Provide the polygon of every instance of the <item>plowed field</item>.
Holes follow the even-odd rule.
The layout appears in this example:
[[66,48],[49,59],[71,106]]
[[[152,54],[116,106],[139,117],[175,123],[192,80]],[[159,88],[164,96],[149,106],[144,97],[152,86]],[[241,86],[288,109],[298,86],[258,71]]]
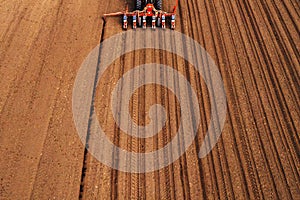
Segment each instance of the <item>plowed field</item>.
[[[0,184],[0,199],[300,199],[300,103],[300,3],[296,0],[180,0],[176,24],[176,30],[194,39],[209,53],[217,65],[223,80],[227,101],[227,116],[222,134],[213,150],[205,158],[199,158],[198,153],[205,136],[211,117],[209,95],[205,82],[187,61],[180,57],[165,51],[148,49],[131,52],[117,59],[102,76],[95,91],[93,106],[100,124],[106,131],[107,136],[115,145],[132,152],[149,152],[162,148],[173,138],[180,123],[180,104],[173,93],[167,88],[154,84],[141,87],[132,94],[129,110],[133,121],[142,126],[149,123],[148,109],[154,104],[161,104],[167,112],[166,124],[161,132],[152,138],[143,139],[130,136],[120,130],[116,124],[110,110],[110,95],[121,76],[135,66],[147,63],[159,63],[171,66],[188,79],[198,98],[201,120],[195,140],[180,158],[168,166],[156,171],[147,173],[127,173],[115,170],[101,163],[87,151],[79,139],[73,119],[72,108],[72,92],[77,73],[82,63],[92,49],[115,34],[123,32],[120,18],[107,18],[106,23],[102,19],[103,14],[123,10],[124,1],[79,0],[33,1],[2,0],[0,4]],[[175,49],[180,41],[162,37],[157,38],[162,45],[171,44]],[[164,0],[163,9],[169,10],[175,2]],[[182,88],[176,86],[177,78],[172,76],[175,87],[182,92]],[[139,71],[138,77],[147,77],[143,71]],[[132,84],[123,87],[133,87],[138,80],[132,80]],[[164,80],[170,78],[167,74],[161,74]],[[145,38],[136,38],[134,45]],[[134,7],[134,3],[129,2],[130,11]],[[89,128],[87,135],[91,134]]]

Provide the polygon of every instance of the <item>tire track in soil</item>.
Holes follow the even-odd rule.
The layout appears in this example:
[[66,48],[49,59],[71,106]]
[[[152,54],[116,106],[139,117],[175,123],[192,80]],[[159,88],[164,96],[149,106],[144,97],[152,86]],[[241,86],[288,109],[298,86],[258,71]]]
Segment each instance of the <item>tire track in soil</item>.
[[[280,104],[284,102],[285,101],[279,100],[279,103],[276,98],[274,99],[273,97],[274,108],[276,114],[275,115],[276,123],[281,133],[284,132],[282,133],[286,132],[276,139],[283,139],[283,142],[286,143],[286,142],[289,138],[287,137],[291,134],[289,134],[286,131],[285,124],[281,119],[284,119],[289,118],[284,116],[285,113],[283,113],[280,111],[276,109],[276,107],[278,108]],[[282,165],[283,163],[282,167],[286,167],[291,168],[285,164],[288,163],[284,161],[283,160]],[[290,144],[289,146],[288,143],[293,144],[293,140],[290,141],[292,142],[288,142],[287,145],[283,145],[287,148],[289,148]],[[276,77],[276,75],[279,75],[275,72],[274,71],[272,75]],[[286,173],[290,171],[290,169],[285,169],[284,172]],[[276,91],[274,96],[277,96],[278,98],[278,93],[276,93]],[[296,175],[296,177],[299,176],[296,179],[299,179],[299,177],[300,176]],[[276,84],[280,84],[280,82],[276,82]],[[294,144],[294,148],[297,148],[296,144],[295,146]],[[292,159],[288,162],[291,162],[294,159]],[[295,157],[296,160],[299,160],[297,159],[299,158]],[[293,152],[293,149],[291,149],[291,152]],[[288,177],[290,176],[285,176],[285,178]],[[278,90],[282,92],[284,91],[280,90]],[[297,171],[295,168],[293,169],[296,171]],[[273,82],[274,84],[274,81],[270,82],[272,83]],[[289,126],[288,129],[290,130]],[[282,151],[285,152],[286,150]],[[270,70],[266,71],[269,72],[269,71]],[[281,106],[280,106],[281,108],[283,107]],[[289,157],[289,155],[286,156]],[[279,98],[281,97],[280,95]],[[294,132],[293,130],[292,133]],[[293,166],[292,164],[291,167]],[[290,121],[289,119],[288,121]],[[272,74],[272,71],[271,72]],[[296,162],[297,164],[297,161]]]
[[[140,183],[144,182],[144,177],[142,177],[146,175],[138,175],[134,174],[130,176],[130,183],[131,187],[129,187],[127,191],[129,192],[130,197],[135,199],[139,198],[143,198],[145,192],[141,191],[140,190]],[[130,139],[133,140],[129,142],[130,146],[131,146],[131,150],[135,151],[138,150],[138,151],[140,150],[139,147],[140,145],[139,140],[132,138]],[[132,101],[134,102],[132,107],[133,117],[137,116],[136,112],[137,113],[138,112],[139,102],[137,101]],[[118,174],[116,173],[115,172],[112,176],[114,177]],[[126,60],[131,60],[130,56],[126,57],[130,59],[128,59]],[[123,66],[130,66],[130,64],[126,63],[127,65]],[[136,191],[134,193],[130,192],[131,191],[129,190]],[[133,99],[138,99],[140,98],[133,97]],[[118,182],[122,183],[122,181],[115,181]],[[136,55],[140,58],[142,56]],[[133,63],[135,67],[135,62],[133,62]],[[167,177],[168,177],[168,175],[164,176]],[[138,39],[136,40],[137,42],[138,40]],[[133,59],[134,61],[134,56]],[[133,164],[135,165],[134,162]],[[138,38],[140,39],[142,38]],[[143,51],[142,53],[144,53]],[[112,179],[114,179],[113,177]]]
[[[264,149],[262,145],[260,145],[260,150],[261,148],[263,153],[264,151],[264,155],[265,153]],[[250,64],[251,67],[251,63],[248,56],[247,58],[248,62]],[[251,81],[254,86],[256,84],[253,84],[253,78]],[[240,31],[240,37],[242,37],[243,33],[242,35]],[[257,124],[255,127],[255,130],[257,130]],[[253,111],[253,115],[254,113],[253,118],[255,114],[255,111]],[[253,70],[252,73],[251,72],[247,72],[251,74],[252,74],[253,74]],[[249,100],[251,107],[252,102],[250,101]],[[258,137],[258,139],[261,144],[261,141],[259,139]],[[244,45],[244,51],[246,50]],[[246,81],[247,81],[247,79],[243,79]],[[250,97],[251,99],[251,96],[248,96],[248,98]],[[269,167],[267,166],[269,165],[265,166],[263,167]],[[264,158],[265,161],[265,156],[263,156]],[[247,84],[245,85],[249,85],[251,84]],[[246,41],[244,39],[242,40]],[[244,77],[246,76],[244,75],[243,75]],[[243,43],[246,44],[245,42]],[[256,125],[256,120],[255,123]],[[246,67],[248,68],[249,68],[249,67]],[[247,74],[246,72],[245,74]],[[251,91],[250,89],[249,91]],[[262,161],[261,163],[263,163]],[[271,193],[273,193],[272,191]],[[250,65],[247,65],[248,66]]]
[[[216,151],[212,153],[212,159],[214,171],[213,170],[215,180],[217,181],[213,184],[216,184],[215,189],[212,189],[218,191],[217,197],[214,198],[224,198],[230,196],[230,191],[231,189],[226,187],[226,183],[230,182],[230,176],[224,167],[227,165],[224,159],[222,163],[222,157],[226,155],[224,155],[224,148],[223,143],[221,140],[216,146]],[[219,65],[223,62],[220,62],[222,53],[222,49],[219,48],[217,44],[221,41],[220,39],[218,27],[217,25],[218,21],[214,13],[215,13],[212,2],[204,1],[204,6],[197,6],[204,9],[205,9],[206,14],[209,25],[207,29],[210,30],[211,39],[212,43],[204,41],[203,43],[205,48],[209,49],[211,44],[215,53],[217,64]],[[206,69],[206,76],[209,77],[208,80],[211,80],[211,74],[209,69]],[[206,65],[208,64],[203,63],[205,69],[210,67]],[[219,124],[213,124],[213,126],[219,127]],[[218,180],[217,177],[222,177]],[[204,26],[202,30],[205,30]],[[207,113],[210,113],[209,109]],[[209,119],[209,116],[206,117]],[[199,12],[201,13],[201,9]],[[208,102],[208,100],[205,101]],[[212,90],[213,92],[213,87]]]
[[[291,53],[287,53],[286,47],[289,47],[288,42],[285,42],[284,38],[282,37],[280,33],[284,33],[284,31],[280,31],[278,27],[274,21],[272,16],[276,17],[277,15],[280,17],[280,13],[278,14],[278,12],[273,14],[271,13],[270,8],[272,8],[272,6],[267,6],[263,3],[261,3],[264,11],[265,12],[267,17],[264,17],[269,21],[271,28],[270,34],[273,33],[274,37],[273,41],[278,41],[274,44],[278,44],[278,45],[275,49],[280,57],[281,62],[282,66],[284,60],[287,66],[292,66],[288,69],[293,70],[289,73],[285,72],[285,74],[289,77],[284,79],[288,81],[297,83],[299,87],[299,72],[297,72],[297,70],[296,66],[299,66],[299,51],[295,51],[294,57],[292,53],[294,51],[290,50],[288,51]],[[284,22],[282,18],[276,18],[278,19],[276,20],[281,22],[280,23]],[[297,92],[293,91],[295,95],[299,100],[299,96]],[[295,39],[296,43],[300,42],[299,38]],[[299,29],[295,31],[299,33]],[[285,70],[284,67],[283,70]],[[282,44],[284,43],[285,45]],[[280,50],[282,51],[277,51]],[[293,59],[294,61],[291,60]]]
[[[263,84],[266,85],[267,88],[268,84],[266,83]],[[264,73],[262,72],[261,72],[262,74]],[[261,64],[261,61],[258,62],[260,62]],[[254,43],[254,45],[255,45],[255,44]],[[263,60],[262,63],[263,61],[264,62]]]
[[[160,179],[160,183],[164,184],[163,185],[160,190],[160,198],[165,199],[171,199],[171,195],[175,196],[174,195],[174,190],[173,192],[172,188],[171,182],[173,182],[172,177],[173,172],[172,165],[168,166],[163,168],[164,169],[159,170]],[[175,106],[173,105],[169,105],[170,101],[169,103],[168,93],[171,92],[167,90],[163,87],[158,85],[157,84],[156,89],[160,90],[157,94],[157,102],[160,102],[161,104],[165,109],[168,114],[170,109],[170,106]],[[162,132],[162,137],[157,137],[159,146],[165,146],[171,139],[171,125],[167,124],[163,127]],[[149,61],[149,63],[162,63],[166,62],[167,63],[163,58],[167,56],[165,52],[161,52],[160,56],[158,51],[154,52],[155,57],[153,58],[154,59]],[[166,72],[162,71],[157,71],[156,73],[156,77],[162,77],[161,79],[161,83],[162,85],[167,83],[166,79],[168,78]],[[161,45],[167,45],[166,42],[175,42],[173,41],[169,41],[165,38],[163,34],[155,38],[158,43],[166,43]],[[165,155],[167,160],[172,159],[167,157],[169,155]],[[167,121],[167,123],[170,122],[171,121]],[[158,161],[161,162],[165,162],[163,161]]]
[[[232,34],[231,37],[232,45],[237,49],[239,49],[244,48],[237,45],[240,43],[240,44],[244,44],[244,41],[242,40],[241,35],[240,31],[235,31],[239,29],[237,29],[233,26],[230,27],[230,32],[238,36],[233,39]],[[257,177],[258,176],[251,175],[255,173],[254,172],[251,166],[251,164],[249,169],[248,167],[249,174],[250,172],[250,177],[252,177],[251,186],[254,187],[253,193],[254,191],[255,198],[259,198],[260,193],[259,195],[257,192],[258,190],[256,185]],[[240,76],[241,78],[245,83],[243,84],[242,85],[243,89],[243,93],[246,94],[246,98],[249,99],[247,104],[250,106],[251,106],[249,93],[248,93],[246,85],[246,82],[245,77],[241,71],[235,75],[234,74],[231,76]],[[238,56],[238,51],[235,55],[235,59],[236,61],[238,66],[248,66],[248,65],[247,61],[239,61]],[[253,118],[253,114],[249,108],[249,112],[250,111],[252,116],[249,118],[251,119]],[[249,162],[253,162],[255,158],[254,156]],[[251,142],[251,140],[247,140],[247,137],[246,139],[246,143]],[[235,24],[237,24],[237,20],[235,17]],[[258,128],[256,127],[252,127],[256,130]],[[239,42],[236,42],[239,40],[241,40],[243,41]],[[249,154],[248,152],[245,154]],[[233,33],[236,32],[237,34]]]
[[[282,191],[291,198],[295,196],[297,190],[294,185],[299,179],[297,168],[297,153],[299,146],[299,138],[296,133],[299,127],[293,122],[300,118],[296,109],[290,115],[286,111],[299,107],[296,103],[299,98],[297,91],[299,79],[297,68],[299,61],[294,31],[290,29],[291,25],[282,19],[292,20],[292,25],[296,30],[299,26],[293,22],[293,16],[297,16],[297,9],[293,3],[295,10],[287,16],[281,15],[282,11],[278,9],[278,2],[273,1],[262,5],[263,9],[259,3],[254,6],[248,1],[238,2],[212,1],[197,2],[190,0],[185,2],[180,1],[178,23],[177,29],[199,41],[217,62],[224,80],[226,92],[228,96],[228,121],[222,137],[210,155],[203,159],[198,159],[197,154],[203,135],[198,134],[197,140],[179,160],[159,171],[147,174],[129,174],[111,170],[109,179],[111,188],[110,193],[110,198],[127,198],[140,199],[157,197],[169,199],[180,198],[190,199],[197,198],[255,198],[283,198]],[[168,63],[170,59],[175,68],[183,73],[196,89],[200,100],[202,132],[206,131],[210,116],[206,87],[199,76],[189,69],[188,63],[182,61],[174,55],[147,50],[138,52],[124,57],[121,63],[124,68],[150,62]],[[164,128],[162,137],[154,139],[152,146],[147,146],[147,141],[129,137],[124,140],[118,129],[114,128],[114,144],[125,145],[129,150],[143,152],[147,149],[154,149],[168,141],[172,136],[172,129]],[[133,119],[142,124],[146,123],[146,116],[141,114],[146,112],[147,92],[150,88],[145,87],[134,94],[131,110]],[[170,99],[169,92],[156,85],[154,92],[156,101],[161,103],[169,112],[176,103]],[[278,81],[278,71],[283,79],[296,84],[291,86],[285,84],[286,91],[281,88],[280,93],[274,92],[273,83],[277,89],[283,87],[282,82]],[[269,22],[256,21],[258,14],[268,15]],[[278,61],[270,52],[273,48],[277,55],[284,60]],[[274,34],[268,35],[269,31],[262,32],[259,23],[268,30],[272,30]],[[271,68],[261,66],[277,66],[280,64],[291,68]],[[176,47],[176,42],[162,36],[165,43],[170,42]],[[286,0],[283,5],[287,10],[291,10],[291,5]],[[173,128],[178,125],[180,116],[176,115]],[[289,162],[285,162],[280,157],[283,153]],[[103,187],[98,195],[108,192]],[[266,38],[276,42],[265,43]],[[209,79],[210,75],[208,71],[204,74]],[[260,130],[267,135],[259,135]],[[163,77],[169,76],[156,72]],[[288,181],[286,177],[295,177]],[[109,178],[104,173],[102,178]],[[286,147],[291,154],[287,155]],[[173,76],[175,85],[177,78]],[[288,130],[292,131],[292,135],[288,134]],[[144,76],[142,71],[137,74]],[[274,24],[269,27],[268,22]],[[284,108],[284,112],[277,109]],[[203,57],[202,64],[206,63]],[[280,42],[285,40],[288,44]],[[177,89],[185,91],[182,87]],[[111,33],[119,31],[115,29]],[[142,38],[136,38],[137,42]],[[289,102],[285,96],[289,96]],[[281,121],[284,117],[287,121]],[[133,80],[133,84],[138,80]]]
[[[273,152],[271,151],[269,151],[269,152]],[[272,136],[271,135],[271,137],[272,137]],[[272,143],[271,142],[271,144],[272,144]],[[272,160],[271,159],[271,161],[272,161]],[[276,178],[276,177],[275,176],[275,178]],[[280,182],[279,181],[279,183],[280,183]],[[268,151],[267,151],[267,152],[268,152]]]
[[[84,154],[82,167],[81,174],[81,178],[79,192],[79,199],[89,199],[95,197],[99,191],[98,189],[104,189],[100,192],[102,197],[106,199],[111,195],[111,199],[114,195],[117,195],[116,188],[112,181],[117,179],[116,175],[116,171],[109,168],[105,166],[98,166],[97,161],[88,151],[85,147],[84,150]],[[92,118],[95,108],[94,109],[95,103],[95,97],[97,89],[97,84],[96,80],[98,80],[99,72],[99,64],[101,57],[101,49],[99,49],[98,63],[97,66],[93,91],[93,96],[91,104],[90,117],[86,139],[86,142],[85,146],[91,148],[95,148],[89,145],[89,138],[91,137],[91,133],[93,133],[95,129],[95,122]],[[107,22],[103,21],[103,28],[102,26],[99,42],[103,42],[106,37],[106,30],[105,32],[106,23]],[[110,184],[106,177],[105,180],[101,181],[101,177],[97,179],[98,176],[102,176],[110,173]],[[107,13],[109,6],[114,6],[115,4],[108,2],[105,8],[103,13]],[[117,132],[114,138],[114,142],[118,142]],[[103,9],[101,4],[99,4],[99,10]],[[108,109],[102,109],[106,111],[106,117],[107,115]],[[93,192],[96,190],[98,192]],[[106,104],[109,105],[109,103]]]
[[248,85],[249,85],[249,84],[248,83]]
[[[211,191],[214,183],[212,181],[209,177],[211,172],[210,167],[212,160],[209,158],[199,159],[196,153],[195,157],[198,161],[200,177],[200,180],[195,180],[193,175],[189,178],[202,184],[195,186],[200,189],[191,195],[195,198],[199,198],[199,195],[202,194],[202,198],[215,198],[213,192]],[[199,143],[195,141],[196,148],[196,152],[200,150],[199,145],[203,141],[204,137],[204,133],[206,132],[208,124],[210,117],[210,111],[209,113],[210,108],[209,104],[203,102],[209,102],[208,95],[205,83],[201,82],[199,75],[196,72],[196,78],[197,76],[199,81],[196,85],[196,89],[201,90],[199,95],[201,100],[200,104],[200,108],[202,107],[201,111],[202,127],[202,133],[198,134],[198,139]],[[190,16],[187,12],[186,17],[188,22],[188,27],[184,26],[185,27],[181,29],[183,33],[188,34],[194,39],[202,41],[202,45],[205,44],[203,39],[201,35],[204,33],[200,24],[198,27],[198,23],[192,23],[193,19],[195,19],[201,23],[203,22],[199,19],[204,19],[198,13],[204,13],[199,9],[204,7],[200,6],[196,3],[191,2],[186,10],[191,13],[192,9],[194,14],[194,15]],[[205,65],[206,61],[205,62],[206,58],[202,58],[201,65]],[[196,27],[196,30],[200,30],[200,34],[195,32],[192,27]],[[207,72],[204,72],[204,76],[206,76]],[[181,6],[182,8],[182,3]]]
[[[273,101],[276,106],[276,99],[272,100],[272,103]],[[274,82],[272,82],[270,80],[269,85],[270,85]],[[280,123],[279,125],[278,123],[278,127],[281,127]],[[268,70],[265,74],[267,75],[268,74]],[[267,83],[267,85],[268,85],[268,84]],[[271,89],[271,91],[272,91],[272,90]],[[272,94],[272,93],[271,92],[271,94]],[[275,96],[275,95],[274,94],[274,96]],[[274,105],[274,107],[275,107],[275,106]],[[284,135],[283,136],[284,138]]]
[[[226,140],[220,140],[216,147],[217,149],[216,162],[213,164],[217,166],[216,167],[216,177],[222,177],[222,179],[217,182],[219,190],[220,196],[222,198],[227,198],[233,195],[233,189],[230,185],[231,181],[231,177],[230,173],[228,169],[228,163],[226,159],[223,159],[229,156],[227,155],[226,157],[226,153],[224,144],[226,144]],[[207,3],[206,1],[204,7],[207,13],[208,19],[210,24],[214,24],[214,26],[210,26],[214,50],[216,53],[216,62],[217,60],[219,66],[224,66],[224,61],[226,64],[226,59],[229,59],[228,55],[225,50],[223,46],[220,47],[216,44],[223,44],[224,46],[224,40],[222,39],[222,35],[218,34],[221,32],[220,27],[220,20],[216,13],[220,13],[221,12],[216,12],[216,3],[212,2]],[[203,42],[205,48],[205,42]],[[217,174],[217,173],[221,173],[222,174]],[[223,56],[226,55],[226,57]]]
[[[201,136],[199,140],[199,145],[196,141],[195,152],[189,162],[190,162],[196,158],[197,161],[200,166],[199,172],[195,173],[203,180],[195,179],[194,176],[195,172],[191,171],[195,168],[187,169],[187,173],[189,176],[189,181],[194,183],[190,185],[194,187],[190,190],[193,191],[191,195],[192,198],[199,198],[201,193],[203,198],[207,198],[214,193],[207,192],[210,191],[213,184],[210,179],[204,180],[206,175],[207,178],[211,172],[209,165],[211,164],[212,160],[204,161],[199,160],[197,156],[197,152],[199,152],[199,146],[202,141],[204,137],[200,134]],[[188,7],[186,8],[187,12],[194,13],[194,15],[186,14],[188,23],[188,27],[184,26],[182,29],[183,32],[190,35],[193,38],[197,40],[197,36],[202,34],[196,34],[193,27],[200,28],[196,24],[192,24],[193,19],[197,19],[198,17],[197,11],[199,14],[199,8],[195,2],[188,1]],[[203,102],[208,102],[208,94],[200,90],[203,93],[198,96],[198,98],[202,99],[201,105],[204,106],[201,110],[204,110],[204,113],[201,113],[202,117],[202,122],[203,128],[202,132],[205,133],[208,125],[208,121],[210,117],[209,108],[209,104]],[[187,76],[190,82],[194,82],[193,78],[188,77],[193,77],[188,70],[185,74]],[[210,76],[205,71],[203,76]],[[198,89],[199,85],[198,86],[196,81],[195,85],[197,86],[194,88]],[[206,63],[206,60],[202,63],[202,64]],[[204,174],[201,172],[203,168]],[[196,77],[199,76],[196,72]],[[200,97],[205,95],[205,98]],[[200,181],[203,184],[199,185]],[[205,60],[207,58],[201,58]],[[203,190],[198,188],[202,188],[203,186]],[[182,3],[180,8],[183,6]],[[190,12],[193,10],[195,12]],[[199,184],[194,184],[197,182]],[[206,181],[206,184],[203,182]],[[190,154],[186,154],[187,156]],[[184,64],[187,65],[187,63]],[[186,183],[189,184],[189,182]],[[186,192],[189,193],[189,191]],[[205,84],[204,87],[205,89]]]
[[[220,164],[220,157],[220,156],[218,151],[216,156],[215,154],[216,158],[214,160],[216,161],[213,161],[219,163],[218,165],[215,164],[213,165],[217,167],[215,169],[214,172],[216,174],[221,171],[219,167],[219,166],[222,167]],[[225,184],[224,185],[225,181],[225,177],[223,177],[224,178],[219,181],[221,181],[220,184],[224,186]],[[202,6],[199,7],[203,8],[206,8],[205,10],[207,10],[207,8],[205,7],[206,5]],[[219,147],[219,146],[216,148],[220,149],[218,148],[223,148],[221,146]],[[207,73],[210,78],[209,74],[209,72]],[[221,193],[225,193],[221,191],[220,193],[223,194]],[[221,190],[224,188],[220,188]],[[203,19],[202,17],[199,18]],[[200,19],[199,21],[201,21]],[[222,174],[220,175],[222,176]],[[227,179],[226,181],[228,181]]]

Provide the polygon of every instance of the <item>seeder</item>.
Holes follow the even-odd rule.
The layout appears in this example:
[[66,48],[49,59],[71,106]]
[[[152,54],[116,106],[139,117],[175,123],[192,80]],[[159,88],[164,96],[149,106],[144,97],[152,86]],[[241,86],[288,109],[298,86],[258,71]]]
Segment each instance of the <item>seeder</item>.
[[178,5],[178,0],[176,0],[176,4],[174,7],[172,12],[168,12],[162,11],[162,0],[135,0],[135,6],[136,10],[131,12],[128,11],[128,5],[126,2],[125,11],[121,12],[112,13],[106,14],[104,14],[104,20],[106,17],[113,16],[123,16],[123,29],[127,30],[129,17],[132,17],[133,30],[137,28],[137,26],[141,27],[144,29],[148,28],[147,27],[147,19],[151,19],[152,30],[153,29],[155,29],[158,25],[158,27],[162,27],[164,30],[166,27],[166,18],[170,18],[171,25],[171,29],[175,29],[176,10]]

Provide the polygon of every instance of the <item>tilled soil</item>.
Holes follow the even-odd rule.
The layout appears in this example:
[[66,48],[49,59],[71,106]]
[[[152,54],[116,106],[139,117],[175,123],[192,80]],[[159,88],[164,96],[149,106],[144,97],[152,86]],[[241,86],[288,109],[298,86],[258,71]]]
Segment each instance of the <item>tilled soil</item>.
[[[85,149],[78,136],[72,117],[72,90],[76,76],[81,64],[88,54],[97,44],[122,31],[120,18],[108,18],[105,24],[101,18],[104,13],[123,10],[124,0],[108,1],[83,0],[75,1],[2,1],[0,8],[0,145],[0,199],[193,199],[300,199],[299,177],[300,87],[299,43],[300,11],[299,1],[293,0],[242,0],[238,1],[214,0],[188,0],[179,2],[176,31],[182,32],[200,43],[215,61],[223,78],[228,107],[226,122],[221,136],[211,153],[204,158],[198,158],[199,149],[204,139],[211,117],[208,91],[206,85],[198,73],[182,58],[164,51],[149,49],[129,53],[117,59],[103,75],[96,90],[94,106],[99,121],[105,130],[108,138],[116,145],[129,151],[138,152],[149,152],[164,147],[174,136],[180,124],[180,105],[171,91],[158,85],[147,85],[142,87],[133,94],[129,109],[133,120],[140,125],[149,124],[148,111],[152,104],[162,104],[168,112],[166,126],[155,137],[143,139],[128,136],[118,128],[114,121],[110,108],[110,95],[120,77],[135,66],[147,63],[161,63],[171,66],[186,77],[196,92],[199,102],[201,121],[195,141],[181,157],[172,164],[155,172],[140,174],[120,172],[102,164]],[[174,41],[170,38],[165,38],[161,44],[171,43],[175,49],[179,41]],[[165,1],[163,7],[169,9],[174,3],[170,1]],[[139,77],[147,76],[141,70]],[[137,38],[136,43],[146,38]],[[131,80],[133,85],[138,80]]]

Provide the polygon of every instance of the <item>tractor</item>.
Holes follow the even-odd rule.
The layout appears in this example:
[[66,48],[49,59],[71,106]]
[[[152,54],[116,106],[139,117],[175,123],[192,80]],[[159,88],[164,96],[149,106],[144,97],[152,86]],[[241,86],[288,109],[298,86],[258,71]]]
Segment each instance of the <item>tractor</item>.
[[147,27],[147,19],[151,19],[151,25],[152,29],[156,29],[156,27],[160,27],[163,29],[167,28],[166,27],[166,19],[170,17],[170,26],[173,31],[175,28],[176,11],[178,4],[178,0],[176,0],[176,4],[174,7],[172,12],[168,12],[162,11],[162,0],[135,0],[135,10],[131,12],[128,11],[128,4],[126,4],[125,9],[125,11],[121,12],[112,13],[106,14],[104,14],[104,19],[106,19],[106,17],[113,16],[123,16],[123,29],[126,30],[128,29],[128,21],[131,17],[132,23],[132,28],[135,29],[138,27],[142,27],[144,29],[148,28]]

